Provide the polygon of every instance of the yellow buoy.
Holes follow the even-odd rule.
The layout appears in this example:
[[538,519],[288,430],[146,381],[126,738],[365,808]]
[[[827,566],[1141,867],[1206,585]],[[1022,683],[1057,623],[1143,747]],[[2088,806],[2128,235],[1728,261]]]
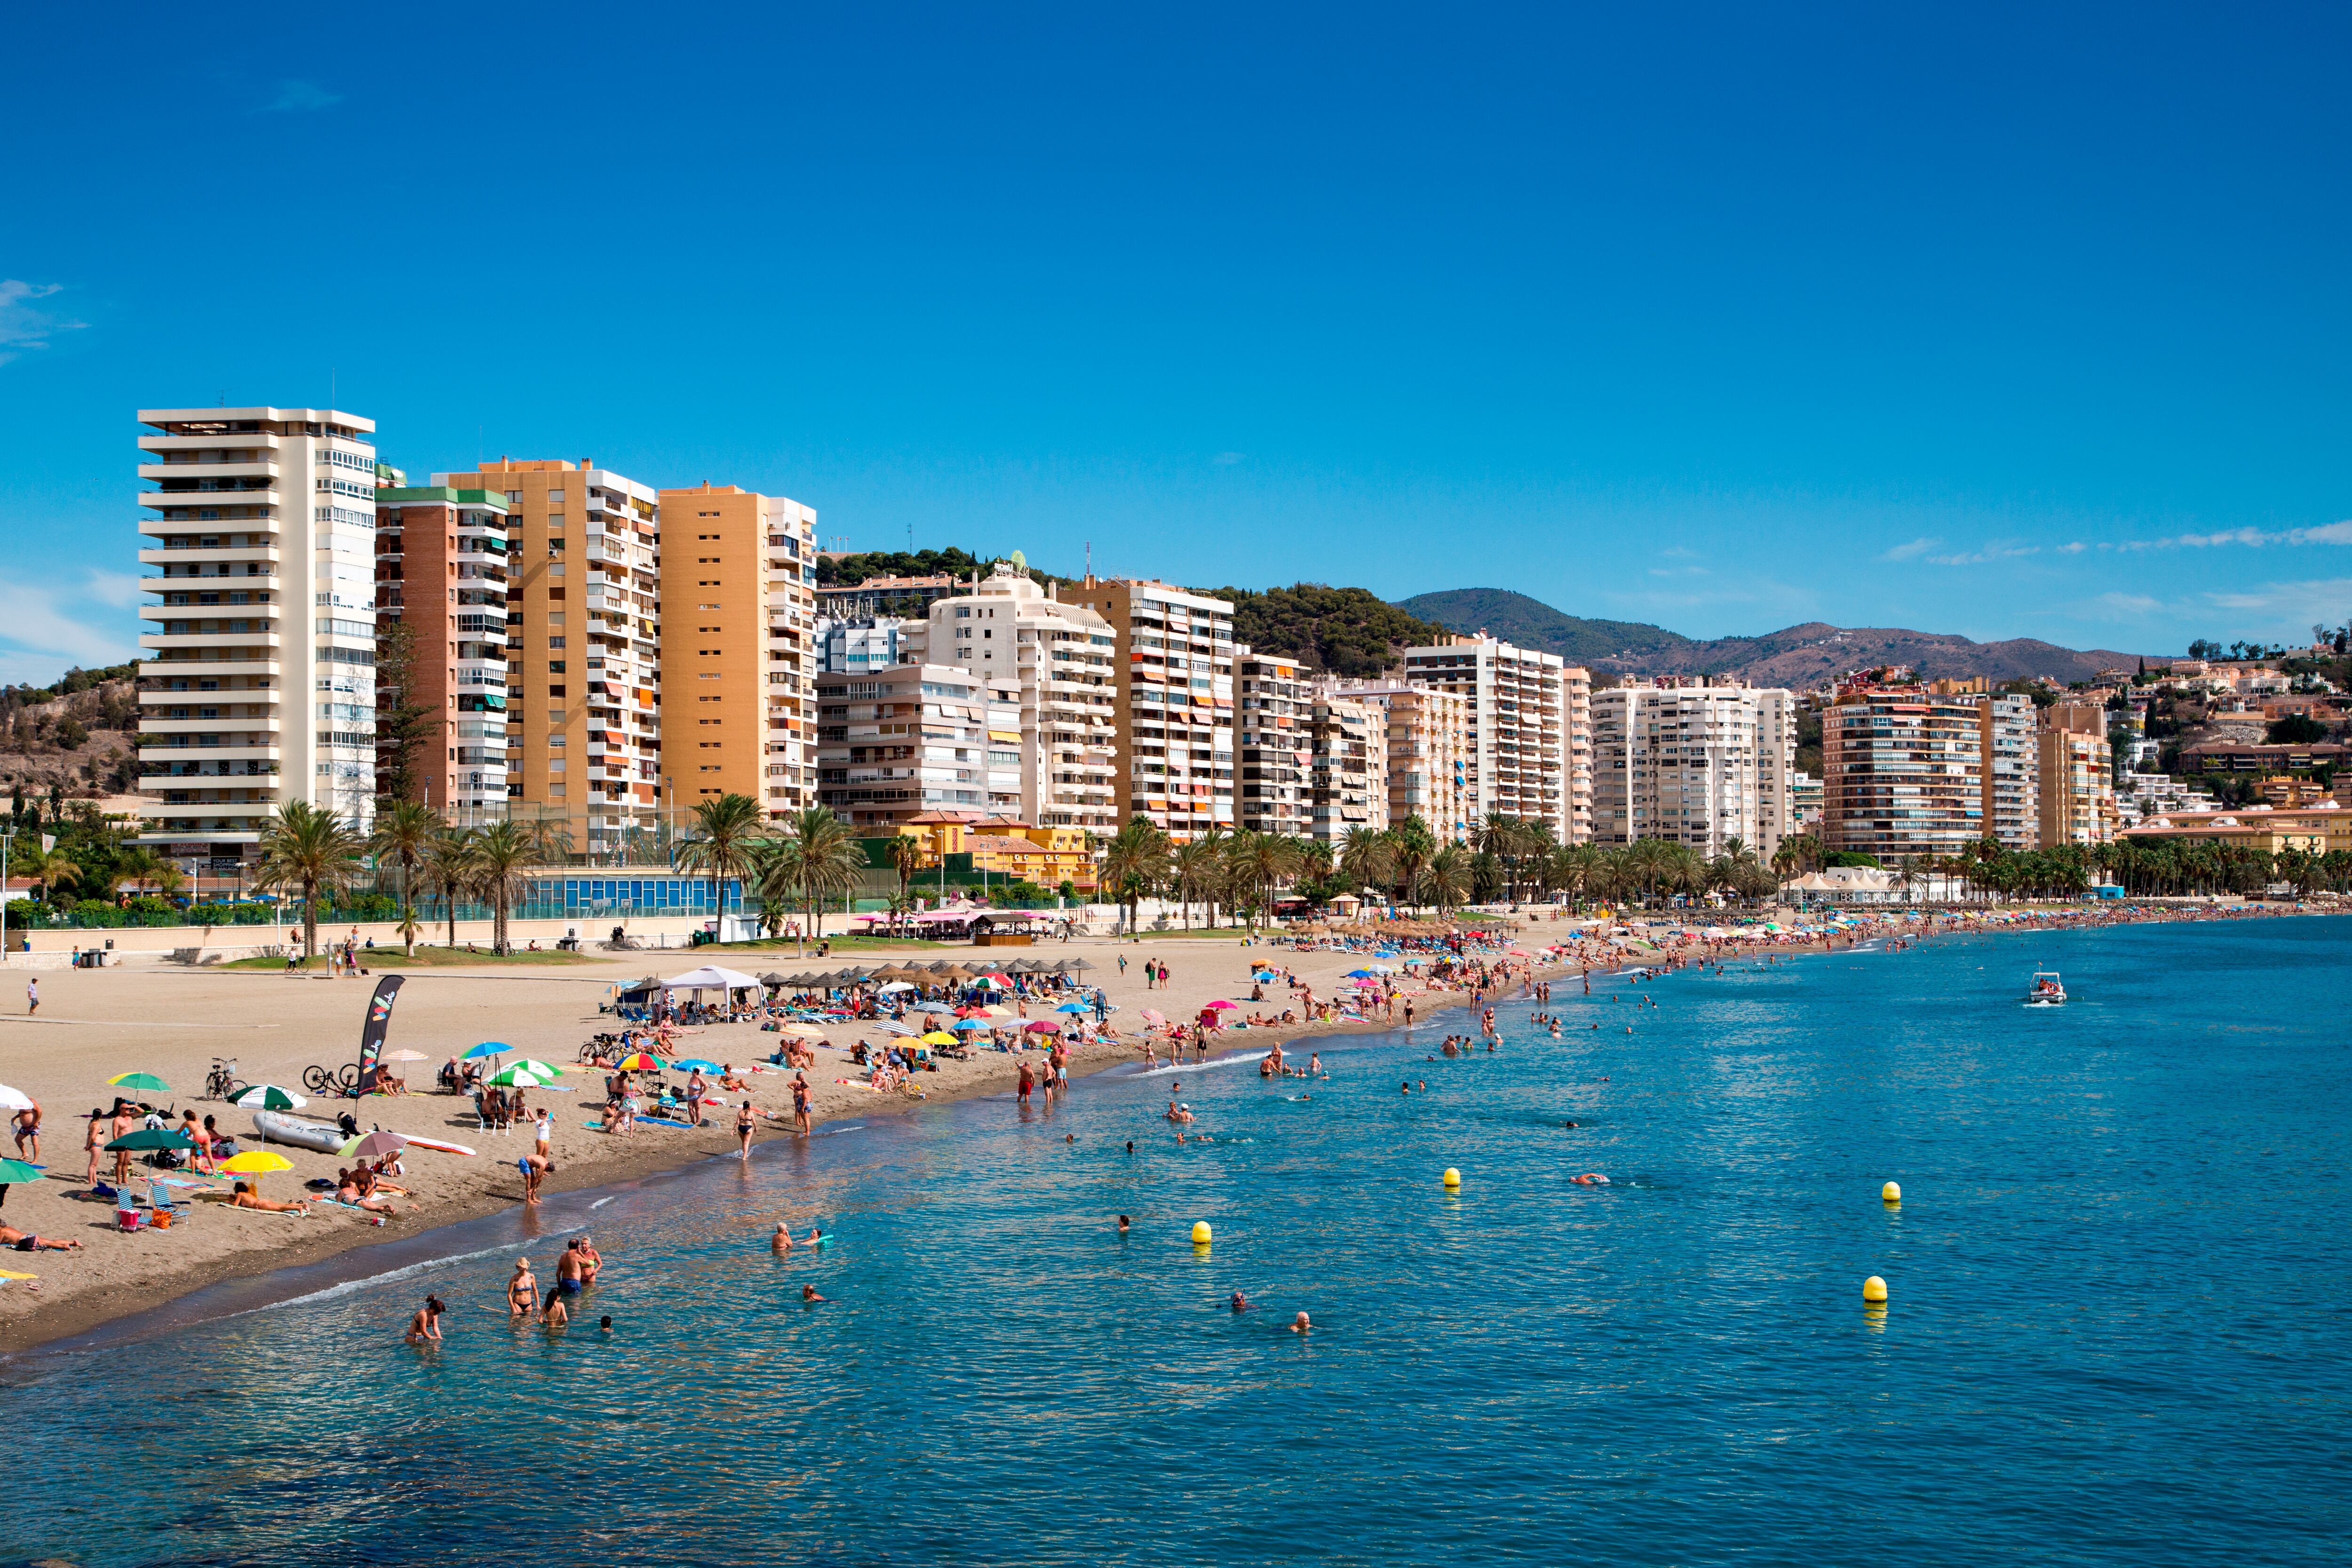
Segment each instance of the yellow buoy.
[[1206,1221],[1198,1221],[1192,1226],[1191,1235],[1192,1242],[1198,1246],[1207,1246],[1212,1242],[1213,1233],[1211,1226]]
[[1883,1278],[1874,1275],[1866,1279],[1863,1287],[1863,1297],[1866,1303],[1885,1303],[1888,1299],[1887,1286]]
[[1884,1184],[1882,1190],[1882,1200],[1889,1204],[1899,1204],[1903,1197],[1898,1182],[1889,1181]]
[[1444,1186],[1450,1188],[1458,1188],[1462,1183],[1462,1177],[1457,1168],[1447,1167],[1443,1174],[1442,1180]]

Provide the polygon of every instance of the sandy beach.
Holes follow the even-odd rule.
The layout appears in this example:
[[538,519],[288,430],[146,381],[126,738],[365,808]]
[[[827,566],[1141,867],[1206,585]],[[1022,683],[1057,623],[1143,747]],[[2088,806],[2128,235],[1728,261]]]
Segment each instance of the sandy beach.
[[[289,1201],[343,1163],[331,1155],[255,1141],[249,1113],[199,1097],[214,1057],[234,1057],[240,1079],[300,1090],[305,1067],[352,1062],[374,979],[150,964],[41,972],[39,1015],[27,1019],[24,974],[5,977],[0,998],[0,1078],[41,1103],[43,1182],[9,1187],[0,1219],[42,1237],[84,1241],[81,1250],[6,1254],[11,1264],[39,1278],[0,1287],[0,1350],[25,1348],[152,1307],[223,1278],[314,1261],[332,1253],[517,1205],[522,1193],[515,1158],[533,1147],[527,1126],[508,1136],[478,1129],[469,1100],[429,1092],[439,1063],[485,1040],[507,1042],[520,1055],[570,1067],[589,1037],[616,1027],[599,1009],[614,982],[684,971],[694,960],[674,954],[593,956],[562,967],[406,969],[387,1048],[422,1052],[428,1060],[408,1064],[412,1093],[351,1102],[313,1099],[299,1114],[327,1119],[352,1109],[362,1124],[464,1144],[475,1157],[408,1150],[399,1217],[380,1227],[353,1210],[316,1203],[307,1218],[185,1200],[173,1228],[124,1234],[85,1182],[87,1114],[114,1101],[107,1079],[131,1070],[160,1075],[173,1092],[135,1097],[216,1117],[219,1129],[289,1158],[294,1168],[264,1177],[263,1196]],[[1146,1008],[1187,1021],[1213,998],[1248,1004],[1251,960],[1268,956],[1326,998],[1359,955],[1244,946],[1236,934],[1122,942],[1081,939],[1035,950],[1041,958],[1085,957],[1120,1011],[1112,1023],[1132,1035]],[[602,1114],[602,1074],[583,1070],[530,1098],[556,1111],[551,1192],[594,1186],[734,1151],[729,1113],[713,1109],[698,1132],[645,1125],[622,1137],[583,1125]],[[816,1124],[1012,1090],[1023,1056],[985,1051],[918,1076],[925,1101],[835,1081],[855,1074],[844,1053],[855,1040],[889,1038],[870,1025],[833,1027],[810,1079]],[[684,1030],[677,1050],[744,1069],[776,1051],[781,1037],[747,1023]],[[1386,1025],[1302,1024],[1229,1035],[1216,1051],[1259,1050],[1274,1040]],[[1070,1057],[1074,1077],[1139,1059],[1139,1044],[1083,1046]],[[789,1114],[791,1074],[769,1068],[750,1078],[760,1110]],[[758,971],[803,967],[790,949],[719,954],[715,961]],[[1170,966],[1168,989],[1146,991],[1142,962],[1155,957]],[[885,963],[888,949],[828,959],[832,967]],[[921,962],[973,957],[967,950],[906,952]],[[787,1127],[763,1122],[758,1142],[793,1135]],[[1266,1010],[1278,1014],[1289,995],[1269,990]],[[1417,999],[1423,1016],[1446,998]]]

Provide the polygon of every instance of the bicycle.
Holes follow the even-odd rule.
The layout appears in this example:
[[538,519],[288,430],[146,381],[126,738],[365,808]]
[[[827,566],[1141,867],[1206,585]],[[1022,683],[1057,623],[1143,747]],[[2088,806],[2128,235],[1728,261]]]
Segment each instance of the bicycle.
[[237,1064],[235,1059],[222,1059],[215,1058],[207,1076],[205,1095],[208,1100],[231,1101],[248,1087],[236,1074]]
[[314,1065],[304,1070],[303,1086],[316,1095],[355,1098],[359,1079],[359,1070],[356,1064],[344,1064],[340,1068]]

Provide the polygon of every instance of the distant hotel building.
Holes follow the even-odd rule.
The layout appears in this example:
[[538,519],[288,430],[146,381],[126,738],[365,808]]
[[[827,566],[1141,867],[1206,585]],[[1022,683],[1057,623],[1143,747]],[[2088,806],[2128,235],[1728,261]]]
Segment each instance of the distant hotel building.
[[1793,827],[1794,699],[1786,690],[1706,684],[1704,679],[1628,683],[1592,695],[1595,767],[1594,831],[1598,842],[1625,844],[1644,838],[1670,839],[1712,857],[1735,837],[1767,862]]
[[375,493],[376,625],[380,633],[404,627],[412,638],[405,690],[378,686],[376,705],[387,720],[403,705],[426,709],[425,730],[400,758],[388,737],[378,736],[374,788],[379,797],[394,794],[403,762],[417,798],[455,822],[469,826],[504,818],[508,801],[508,516],[503,491],[429,486],[379,488]]
[[657,497],[663,525],[660,572],[662,610],[661,766],[667,800],[687,808],[730,794],[748,796],[774,816],[818,804],[815,692],[818,669],[814,591],[814,511],[790,499],[707,483],[693,488],[663,489]]
[[1945,682],[1937,687],[1850,687],[1823,711],[1823,845],[1828,851],[1869,853],[1884,861],[1951,855],[1989,836],[2016,850],[2032,849],[2040,841],[2032,707],[2030,698],[1990,694],[1966,684]]
[[592,856],[618,851],[625,833],[650,827],[664,800],[660,650],[662,521],[656,490],[586,461],[498,459],[468,471],[433,474],[433,486],[502,494],[508,513],[509,792],[519,819],[562,818],[575,852]]
[[1236,826],[1246,831],[1298,835],[1307,823],[1313,766],[1312,692],[1297,660],[1251,650],[1244,644],[1235,648],[1234,674],[1239,785],[1236,802]]
[[924,659],[975,672],[1013,711],[1013,721],[995,737],[999,747],[1017,752],[1019,788],[1013,809],[1037,829],[1079,829],[1108,835],[1117,826],[1119,752],[1118,635],[1113,625],[1091,607],[1064,601],[1016,567],[1001,566],[964,593],[935,601],[919,632]]
[[1561,842],[1584,842],[1592,835],[1592,771],[1590,673],[1566,664],[1559,655],[1520,649],[1491,638],[1454,634],[1440,644],[1404,650],[1403,680],[1458,694],[1468,701],[1471,752],[1466,781],[1475,820],[1494,812],[1549,824]]
[[1311,703],[1312,755],[1306,836],[1336,848],[1355,829],[1381,831],[1389,825],[1387,792],[1387,711],[1382,705],[1326,690],[1318,690]]
[[910,657],[916,652],[905,635],[907,627],[921,624],[886,615],[833,619],[820,614],[815,630],[816,674],[861,674],[907,662],[920,662]]
[[923,816],[968,822],[1016,813],[1020,798],[1017,706],[992,701],[985,678],[963,668],[925,663],[860,674],[817,676],[819,801],[868,838],[894,834]]
[[1089,578],[1063,587],[1065,599],[1093,610],[1108,623],[1117,677],[1118,821],[1141,815],[1180,841],[1235,824],[1235,746],[1232,604],[1153,580]]
[[2087,847],[2110,841],[2120,827],[2105,710],[2101,708],[2061,703],[2045,711],[2038,737],[2040,847],[2048,848],[2063,844]]
[[198,861],[219,872],[253,858],[262,826],[280,801],[302,800],[331,810],[362,832],[373,825],[374,777],[376,457],[373,421],[331,410],[264,407],[141,410],[139,479],[157,486],[142,492],[141,564],[156,570],[142,585],[157,601],[142,608],[140,748],[142,841],[173,862]]
[[1470,774],[1474,765],[1470,741],[1469,698],[1443,687],[1386,680],[1331,682],[1328,691],[1380,710],[1385,724],[1385,782],[1389,827],[1418,815],[1441,841],[1465,842],[1475,825]]
[[970,585],[950,573],[918,577],[872,577],[854,586],[836,584],[814,589],[819,612],[835,619],[862,619],[883,615],[922,618],[936,601],[966,591]]

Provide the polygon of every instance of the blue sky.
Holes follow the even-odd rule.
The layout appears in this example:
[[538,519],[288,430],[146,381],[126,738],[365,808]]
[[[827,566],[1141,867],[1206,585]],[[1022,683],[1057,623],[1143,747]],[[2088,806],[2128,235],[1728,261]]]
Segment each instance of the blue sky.
[[129,655],[135,632],[134,410],[142,404],[325,402],[376,417],[386,458],[419,474],[499,455],[585,456],[657,485],[732,481],[796,497],[854,548],[957,543],[1188,582],[1357,581],[1391,597],[1455,585],[1515,587],[1566,609],[1716,636],[1818,619],[2162,653],[2198,636],[2282,638],[2352,614],[2352,502],[2347,502],[2347,13],[2318,8],[1714,9],[753,7],[694,13],[590,6],[304,13],[298,26],[54,8],[14,17],[0,214],[0,680]]

